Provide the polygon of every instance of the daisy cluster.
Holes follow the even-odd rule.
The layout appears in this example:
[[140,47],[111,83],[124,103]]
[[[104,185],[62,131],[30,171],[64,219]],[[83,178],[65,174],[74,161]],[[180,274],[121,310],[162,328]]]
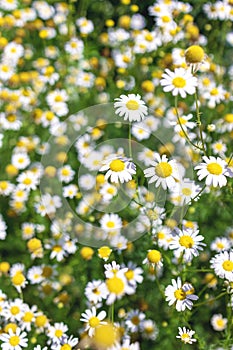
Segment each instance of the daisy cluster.
[[233,129],[232,90],[233,0],[204,2],[163,0],[144,2],[126,0],[116,1],[86,1],[0,0],[0,161],[1,165],[0,178],[0,347],[4,350],[69,350],[74,349],[131,350],[178,347],[180,342],[204,349],[232,349],[233,275],[233,235],[232,216],[233,166],[232,147]]

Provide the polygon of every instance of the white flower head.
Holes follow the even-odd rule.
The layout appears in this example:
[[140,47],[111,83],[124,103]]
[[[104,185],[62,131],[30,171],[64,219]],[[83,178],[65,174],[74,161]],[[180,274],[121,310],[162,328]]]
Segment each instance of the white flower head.
[[128,96],[124,95],[122,95],[114,100],[118,101],[114,103],[115,113],[122,117],[124,116],[124,120],[129,120],[130,122],[134,121],[138,121],[138,122],[144,119],[144,118],[148,113],[148,109],[143,100],[141,100],[141,97],[138,93],[137,95],[133,94],[129,94]]

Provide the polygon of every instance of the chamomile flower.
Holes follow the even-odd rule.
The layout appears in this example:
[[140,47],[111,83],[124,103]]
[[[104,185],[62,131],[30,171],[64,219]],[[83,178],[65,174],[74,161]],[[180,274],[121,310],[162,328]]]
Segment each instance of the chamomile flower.
[[184,311],[187,307],[190,311],[191,310],[193,305],[193,301],[198,299],[198,295],[197,297],[193,292],[193,288],[191,284],[186,283],[182,285],[181,279],[178,276],[177,281],[174,279],[172,279],[172,285],[167,286],[165,290],[166,301],[168,301],[168,305],[170,306],[174,304],[176,304],[176,310],[179,312]]
[[8,333],[2,333],[0,336],[0,340],[2,341],[1,348],[5,350],[21,350],[22,348],[26,348],[28,345],[27,333],[22,331],[19,327],[17,327],[15,333],[10,327]]
[[112,214],[104,214],[100,220],[100,222],[101,228],[107,231],[111,231],[115,230],[119,231],[121,229],[122,225],[122,221],[120,217],[116,214],[110,213]]
[[223,187],[227,184],[227,180],[226,176],[231,176],[232,178],[233,174],[229,171],[231,170],[227,167],[227,163],[219,157],[216,158],[212,156],[208,157],[203,155],[203,160],[205,161],[201,163],[193,169],[198,170],[197,174],[199,181],[203,180],[206,177],[205,182],[207,186],[219,187]]
[[177,96],[179,93],[182,98],[186,98],[187,94],[191,95],[195,93],[195,90],[197,86],[198,82],[196,77],[194,77],[189,69],[179,68],[175,68],[175,71],[173,72],[168,69],[165,69],[165,73],[162,76],[162,80],[161,78],[160,82],[163,87],[164,92],[172,92],[172,96]]
[[128,96],[125,95],[121,95],[120,98],[116,98],[114,103],[115,113],[121,117],[124,117],[124,120],[129,120],[130,122],[134,121],[138,121],[138,122],[144,119],[144,118],[148,113],[146,105],[145,107],[145,103],[142,99],[141,101],[141,97],[138,93],[137,95],[133,94],[129,94]]
[[229,250],[231,248],[231,244],[229,239],[225,237],[217,237],[211,242],[210,247],[210,249],[217,252],[220,252],[225,250]]
[[48,334],[47,332],[48,337],[52,339],[53,341],[60,340],[61,340],[63,336],[66,336],[66,331],[67,333],[68,329],[67,325],[62,322],[58,323],[58,322],[53,325],[55,326],[50,326],[48,329]]
[[143,321],[145,318],[145,314],[136,309],[137,310],[131,310],[127,315],[127,317],[125,323],[128,329],[132,332],[136,332],[141,328]]
[[110,177],[110,181],[114,183],[118,183],[119,181],[122,183],[132,180],[132,175],[136,174],[136,165],[132,162],[129,159],[118,156],[114,157],[110,157],[103,161],[104,165],[98,170],[101,171],[107,171],[105,175],[105,179],[108,180]]
[[179,259],[179,258],[183,257],[183,258],[185,262],[189,262],[195,257],[199,255],[199,250],[203,250],[203,246],[205,246],[205,244],[201,242],[204,238],[203,236],[199,235],[199,231],[185,230],[181,231],[179,230],[176,235],[173,236],[169,246],[170,250],[174,250],[174,253],[175,257]]
[[192,338],[195,333],[195,331],[187,329],[186,327],[180,328],[182,327],[178,327],[179,333],[179,335],[175,337],[179,339],[184,343],[187,344],[193,344],[191,343],[198,341],[194,338]]
[[106,323],[102,321],[106,318],[106,313],[105,311],[101,311],[101,312],[97,314],[97,310],[96,307],[92,307],[91,310],[88,309],[83,313],[81,315],[80,321],[85,322],[86,326],[85,327],[85,331],[88,331],[88,335],[92,338],[95,332],[95,328],[102,324],[102,325]]
[[110,305],[114,303],[116,299],[120,299],[126,294],[130,295],[134,293],[135,292],[135,288],[129,285],[123,273],[121,271],[119,272],[113,276],[106,279],[106,286],[108,291],[108,295],[106,303],[108,305]]
[[224,331],[222,330],[226,329],[227,323],[228,322],[227,318],[223,318],[223,315],[221,314],[216,314],[214,315],[213,315],[210,321],[210,322],[212,326],[215,331]]
[[193,199],[197,200],[200,198],[199,193],[201,191],[201,187],[200,186],[195,184],[195,182],[187,178],[185,178],[181,183],[177,184],[177,186],[173,189],[171,194],[170,196],[171,202],[175,205],[181,205],[190,204],[191,200]]
[[144,170],[145,177],[151,177],[151,178],[148,183],[152,183],[155,182],[155,187],[159,187],[161,185],[164,190],[172,188],[176,185],[176,181],[179,180],[180,177],[178,168],[177,163],[174,159],[169,161],[166,155],[162,155],[162,157],[156,153],[155,157],[155,161],[151,161],[150,163],[153,167]]
[[105,300],[108,294],[108,291],[104,282],[100,280],[94,280],[92,281],[87,283],[84,294],[91,303],[96,304],[100,303],[104,298]]
[[152,250],[148,250],[147,257],[143,260],[143,264],[147,264],[154,267],[162,268],[163,265],[162,260],[162,256],[160,252],[160,251],[154,249]]
[[210,265],[214,270],[216,275],[231,282],[233,282],[233,250],[228,251],[230,252],[226,251],[221,252],[213,257],[210,261]]

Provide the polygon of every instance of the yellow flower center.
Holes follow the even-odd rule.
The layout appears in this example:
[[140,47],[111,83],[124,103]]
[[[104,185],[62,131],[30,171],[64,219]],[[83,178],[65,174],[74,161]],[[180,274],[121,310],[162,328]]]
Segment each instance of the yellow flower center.
[[17,286],[19,286],[23,284],[25,280],[25,279],[24,275],[20,272],[16,273],[12,278],[12,283]]
[[228,123],[233,123],[233,114],[232,114],[228,113],[230,114],[226,114],[224,118],[224,120]]
[[108,228],[112,228],[115,227],[115,223],[112,221],[108,221],[106,224],[106,225]]
[[33,238],[29,240],[27,244],[28,248],[31,252],[35,252],[37,250],[41,248],[41,242],[40,240],[36,238]]
[[131,318],[131,322],[135,325],[138,325],[140,322],[140,320],[138,316],[134,316]]
[[10,310],[10,311],[12,315],[16,315],[20,312],[20,308],[17,306],[12,306]]
[[26,311],[23,317],[23,321],[26,322],[31,322],[33,318],[33,313],[32,313],[28,311],[27,313]]
[[129,100],[126,104],[127,109],[132,110],[138,110],[139,108],[139,103],[137,101],[133,100]]
[[145,36],[145,40],[147,41],[151,41],[149,42],[153,41],[153,35],[151,33],[147,33]]
[[151,263],[158,263],[161,259],[161,253],[157,250],[152,250],[148,252],[147,257],[148,261]]
[[203,60],[205,56],[204,51],[200,46],[196,45],[192,45],[186,50],[185,54],[185,58],[186,62],[190,64],[201,63]]
[[219,92],[217,88],[213,88],[210,92],[211,95],[214,96],[218,95]]
[[9,114],[11,115],[8,115],[6,119],[10,122],[15,122],[17,119],[16,115],[13,114]]
[[63,331],[58,329],[58,330],[55,331],[55,335],[58,339],[59,338],[63,335]]
[[55,97],[55,102],[63,102],[63,100],[62,96],[58,95]]
[[60,349],[63,350],[71,350],[72,349],[70,345],[69,344],[66,344],[62,345]]
[[224,244],[223,244],[220,242],[217,243],[217,248],[222,249],[224,248]]
[[41,327],[45,326],[45,325],[47,322],[47,317],[44,315],[39,315],[41,316],[36,317],[36,321],[35,322],[36,326]]
[[172,173],[172,168],[170,164],[166,162],[160,162],[157,166],[156,164],[155,170],[156,174],[160,177],[164,178],[169,177]]
[[181,340],[187,341],[186,340],[190,339],[190,337],[187,333],[183,333],[181,336]]
[[190,196],[192,192],[190,188],[183,188],[182,190],[182,194],[186,196]]
[[225,271],[230,271],[228,272],[233,271],[233,262],[229,260],[227,260],[223,262],[222,266]]
[[122,161],[118,159],[114,160],[110,163],[110,169],[115,172],[119,172],[124,170],[125,168],[125,163]]
[[194,244],[194,242],[193,238],[188,235],[183,235],[185,236],[180,237],[179,241],[180,245],[185,247],[186,248],[192,248]]
[[224,320],[222,319],[218,319],[216,322],[217,326],[220,327],[224,327]]
[[207,169],[210,174],[216,175],[220,175],[222,172],[223,171],[222,166],[217,163],[210,163],[207,165]]
[[168,16],[162,16],[161,18],[164,23],[169,23],[170,21],[170,17]]
[[11,346],[17,346],[18,345],[20,341],[20,337],[15,335],[15,336],[10,337],[9,342]]
[[62,247],[58,245],[56,245],[51,249],[54,251],[58,253],[61,251],[62,251]]
[[94,316],[89,319],[89,323],[90,327],[94,328],[98,326],[100,322],[101,321],[97,318],[99,317]]
[[29,185],[33,182],[32,181],[30,178],[26,178],[23,180],[23,184],[28,185]]
[[124,290],[124,286],[125,288],[124,282],[119,278],[115,276],[116,277],[114,277],[107,279],[106,284],[108,289],[110,293],[115,293],[113,294],[120,295]]
[[132,280],[134,277],[134,271],[132,270],[127,270],[129,271],[125,272],[125,277],[126,275],[127,280]]
[[186,82],[184,78],[181,77],[177,77],[172,80],[172,84],[177,88],[182,88],[186,86]]
[[174,293],[175,298],[178,300],[184,300],[186,297],[186,293],[180,288],[181,289],[177,289]]
[[98,252],[101,258],[108,258],[110,255],[112,251],[108,246],[104,246],[100,248],[99,248]]
[[1,181],[0,184],[0,189],[3,190],[7,189],[8,185],[8,182],[6,181]]
[[100,326],[96,328],[94,337],[93,339],[98,348],[108,348],[112,346],[118,340],[119,336],[118,332],[117,331],[113,325],[109,323],[109,324],[104,325],[100,325]]

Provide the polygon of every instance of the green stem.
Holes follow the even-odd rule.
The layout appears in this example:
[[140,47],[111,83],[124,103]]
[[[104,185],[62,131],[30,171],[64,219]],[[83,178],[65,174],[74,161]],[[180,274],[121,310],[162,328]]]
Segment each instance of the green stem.
[[206,187],[206,185],[203,186],[203,187],[197,194],[194,198],[192,198],[191,202],[195,201],[196,198],[203,192]]
[[224,293],[219,294],[217,297],[213,298],[210,299],[196,304],[193,306],[196,307],[210,303],[221,298],[228,293],[226,292],[222,292]]
[[202,142],[202,149],[205,155],[206,155],[205,143],[204,142],[201,124],[200,111],[199,112],[198,97],[197,89],[196,87],[195,98],[196,112],[197,120],[197,124],[199,129],[201,144]]
[[131,130],[131,123],[129,123],[129,131],[128,135],[129,143],[129,157],[132,158],[132,145]]
[[182,123],[181,124],[178,108],[178,99],[176,95],[175,97],[175,109],[178,122],[181,129],[185,137],[185,138],[189,144],[198,149],[202,151],[205,151],[202,148],[195,144],[191,141],[188,135],[184,129]]

